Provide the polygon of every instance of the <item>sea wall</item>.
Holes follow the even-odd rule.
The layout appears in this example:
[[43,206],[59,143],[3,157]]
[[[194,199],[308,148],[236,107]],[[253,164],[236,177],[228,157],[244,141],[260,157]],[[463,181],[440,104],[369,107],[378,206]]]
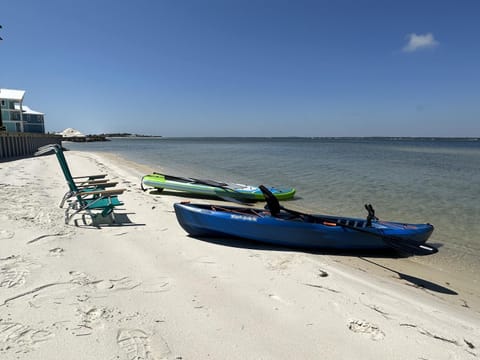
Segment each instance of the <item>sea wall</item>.
[[39,147],[49,144],[60,144],[61,146],[62,137],[57,135],[49,134],[21,133],[14,133],[0,132],[0,161],[18,157],[31,156],[34,154]]

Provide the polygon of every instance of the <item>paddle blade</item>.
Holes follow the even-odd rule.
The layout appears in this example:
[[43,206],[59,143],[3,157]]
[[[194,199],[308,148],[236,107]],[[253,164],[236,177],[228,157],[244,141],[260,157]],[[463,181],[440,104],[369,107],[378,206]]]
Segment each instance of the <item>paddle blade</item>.
[[404,253],[411,255],[425,256],[434,254],[438,252],[437,248],[424,244],[419,244],[411,241],[400,239],[392,239],[383,237],[383,239],[389,246],[398,251]]

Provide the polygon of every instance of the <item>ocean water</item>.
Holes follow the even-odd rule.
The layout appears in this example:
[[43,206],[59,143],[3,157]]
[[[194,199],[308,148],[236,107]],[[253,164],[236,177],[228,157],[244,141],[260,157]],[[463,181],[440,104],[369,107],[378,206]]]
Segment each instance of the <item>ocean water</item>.
[[108,142],[86,143],[65,143],[66,148],[74,150],[109,152],[168,174],[212,179],[253,185],[290,186],[297,188],[296,200],[284,202],[284,206],[311,212],[363,217],[367,215],[363,204],[372,203],[379,218],[387,220],[420,223],[429,222],[435,226],[435,230],[429,242],[441,245],[440,252],[434,256],[422,257],[418,261],[444,269],[451,267],[453,271],[463,273],[479,281],[480,274],[480,141],[476,139],[460,139],[326,138],[119,138]]

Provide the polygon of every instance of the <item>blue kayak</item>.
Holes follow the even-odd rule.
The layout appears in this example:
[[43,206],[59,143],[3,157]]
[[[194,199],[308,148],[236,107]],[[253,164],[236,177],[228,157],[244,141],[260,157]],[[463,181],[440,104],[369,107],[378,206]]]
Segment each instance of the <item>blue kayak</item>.
[[187,233],[194,237],[238,237],[275,245],[290,247],[314,249],[383,249],[392,248],[396,250],[418,255],[434,254],[437,250],[425,244],[435,228],[429,224],[410,224],[394,222],[381,221],[374,217],[365,219],[342,217],[326,215],[310,215],[282,208],[273,215],[271,211],[264,209],[205,204],[177,203],[173,206],[179,223]]

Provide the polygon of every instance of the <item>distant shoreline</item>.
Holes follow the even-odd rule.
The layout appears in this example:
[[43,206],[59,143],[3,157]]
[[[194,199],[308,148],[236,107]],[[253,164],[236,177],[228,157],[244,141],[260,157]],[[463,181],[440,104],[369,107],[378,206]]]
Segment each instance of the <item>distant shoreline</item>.
[[217,141],[222,142],[229,141],[234,142],[243,141],[266,142],[288,141],[295,142],[315,141],[326,142],[389,142],[393,143],[398,142],[415,142],[432,143],[436,142],[451,143],[459,142],[475,144],[480,143],[480,137],[300,137],[296,136],[286,137],[241,137],[217,136],[209,137],[205,136],[177,137],[169,137],[153,135],[128,135],[109,134],[105,135],[88,135],[84,137],[72,137],[64,138],[62,141],[81,143],[98,142],[107,142],[113,140],[143,140],[188,141]]
[[112,138],[138,138],[136,137],[144,138],[148,138],[152,137],[159,138],[163,136],[159,135],[149,135],[141,134],[123,133],[105,133],[107,134],[89,135],[87,136],[102,136]]
[[307,139],[316,140],[376,140],[399,141],[471,141],[473,142],[480,141],[480,137],[394,137],[388,136],[382,137],[382,136],[360,137],[362,136],[354,137],[332,137],[326,136],[324,137],[320,136],[316,137],[288,136],[271,136],[273,137],[266,136],[262,137],[256,136],[174,136],[170,137],[153,135],[140,135],[124,136],[110,135],[101,135],[110,138],[134,138],[179,139],[238,139],[281,140],[289,139],[292,140],[309,140]]

